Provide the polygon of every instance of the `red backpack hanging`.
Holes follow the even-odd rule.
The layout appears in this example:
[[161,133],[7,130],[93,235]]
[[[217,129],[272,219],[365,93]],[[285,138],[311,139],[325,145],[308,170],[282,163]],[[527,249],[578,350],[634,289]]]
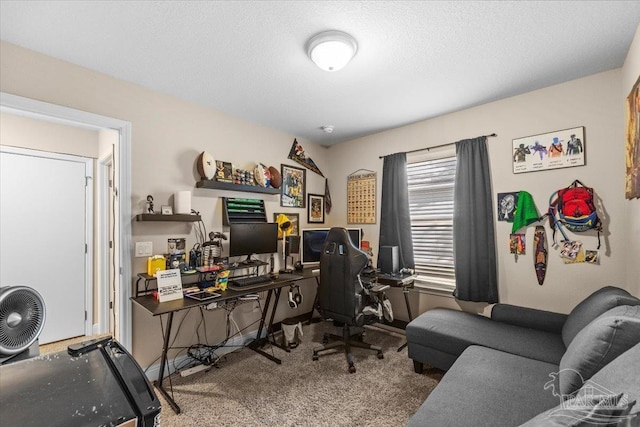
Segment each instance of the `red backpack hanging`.
[[565,240],[569,240],[564,232],[562,228],[564,227],[573,232],[583,232],[595,228],[598,232],[598,250],[600,247],[600,233],[602,230],[602,224],[597,215],[596,208],[594,202],[594,193],[592,188],[586,186],[577,179],[570,186],[561,189],[553,193],[550,198],[549,207],[549,212],[550,224],[553,230],[553,237],[555,243],[555,233],[556,227],[560,232]]

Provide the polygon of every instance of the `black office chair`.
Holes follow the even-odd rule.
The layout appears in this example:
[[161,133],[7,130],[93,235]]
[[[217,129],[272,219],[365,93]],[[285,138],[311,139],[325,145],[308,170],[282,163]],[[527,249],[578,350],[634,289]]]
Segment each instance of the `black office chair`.
[[[367,265],[368,260],[367,255],[353,244],[346,229],[342,228],[332,228],[329,232],[322,249],[320,261],[320,284],[318,288],[318,309],[323,318],[333,320],[334,324],[343,328],[343,336],[325,334],[323,340],[324,345],[313,350],[313,361],[319,360],[319,352],[343,346],[349,367],[349,372],[353,374],[356,370],[351,352],[351,346],[376,351],[378,359],[383,359],[383,353],[380,347],[362,342],[363,326],[376,320],[375,316],[367,315],[362,312],[369,302],[368,293],[360,279],[360,274]],[[330,338],[340,340],[329,343]],[[355,331],[355,337],[351,336]]]

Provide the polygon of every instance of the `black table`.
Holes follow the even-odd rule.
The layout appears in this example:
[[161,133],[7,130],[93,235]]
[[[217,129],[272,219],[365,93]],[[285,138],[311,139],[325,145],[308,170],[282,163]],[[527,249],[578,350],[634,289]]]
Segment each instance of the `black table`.
[[[275,279],[257,288],[253,287],[245,290],[234,290],[229,288],[225,291],[216,291],[222,296],[204,301],[200,301],[185,297],[181,299],[164,302],[160,302],[152,295],[145,295],[131,298],[133,302],[137,304],[154,316],[168,315],[167,324],[163,345],[158,378],[153,384],[164,397],[175,412],[180,414],[180,408],[163,386],[165,364],[167,363],[167,356],[173,319],[176,312],[210,304],[214,301],[218,303],[256,293],[268,291],[265,303],[256,337],[247,347],[280,365],[281,360],[272,355],[265,352],[260,348],[268,342],[269,332],[271,330],[282,288],[288,286],[294,282],[308,278],[313,277],[313,273],[305,272],[294,272],[298,274],[281,274]],[[266,326],[267,333],[263,339],[261,335]],[[274,302],[270,310],[270,305],[272,298]]]
[[[388,285],[392,287],[401,287],[402,289],[406,305],[407,312],[409,317],[409,321],[413,321],[413,316],[411,310],[408,296],[409,290],[413,288],[416,275],[412,274],[404,273],[386,274],[388,273],[377,273],[377,283]],[[406,340],[405,343],[400,346],[397,351],[399,352],[407,346]]]

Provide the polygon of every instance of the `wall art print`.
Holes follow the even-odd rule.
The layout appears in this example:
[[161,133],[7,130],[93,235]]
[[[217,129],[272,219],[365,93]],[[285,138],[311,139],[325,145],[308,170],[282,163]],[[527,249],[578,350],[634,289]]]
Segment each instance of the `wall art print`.
[[280,206],[285,207],[304,208],[306,200],[306,192],[305,188],[306,184],[306,173],[305,169],[300,168],[283,164],[281,164],[281,177],[282,181],[281,190],[281,195]]
[[576,127],[557,131],[514,139],[512,147],[513,174],[579,166],[585,165],[586,153],[584,127]]
[[355,172],[348,176],[347,181],[347,224],[376,224],[376,178],[377,176],[375,172],[366,170],[363,173]]
[[639,77],[627,98],[627,136],[625,156],[626,170],[626,175],[625,196],[627,199],[640,198],[640,79]]
[[497,205],[498,213],[498,221],[502,221],[513,222],[516,208],[518,201],[519,192],[509,192],[507,193],[498,193],[498,201]]

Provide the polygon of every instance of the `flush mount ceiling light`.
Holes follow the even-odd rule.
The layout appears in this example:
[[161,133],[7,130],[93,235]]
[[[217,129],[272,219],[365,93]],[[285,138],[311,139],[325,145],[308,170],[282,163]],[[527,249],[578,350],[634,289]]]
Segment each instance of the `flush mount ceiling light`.
[[326,71],[333,72],[341,69],[348,64],[355,54],[357,50],[357,45],[356,41],[353,37],[346,33],[339,31],[332,30],[319,33],[311,38],[307,43],[307,54],[318,67]]

